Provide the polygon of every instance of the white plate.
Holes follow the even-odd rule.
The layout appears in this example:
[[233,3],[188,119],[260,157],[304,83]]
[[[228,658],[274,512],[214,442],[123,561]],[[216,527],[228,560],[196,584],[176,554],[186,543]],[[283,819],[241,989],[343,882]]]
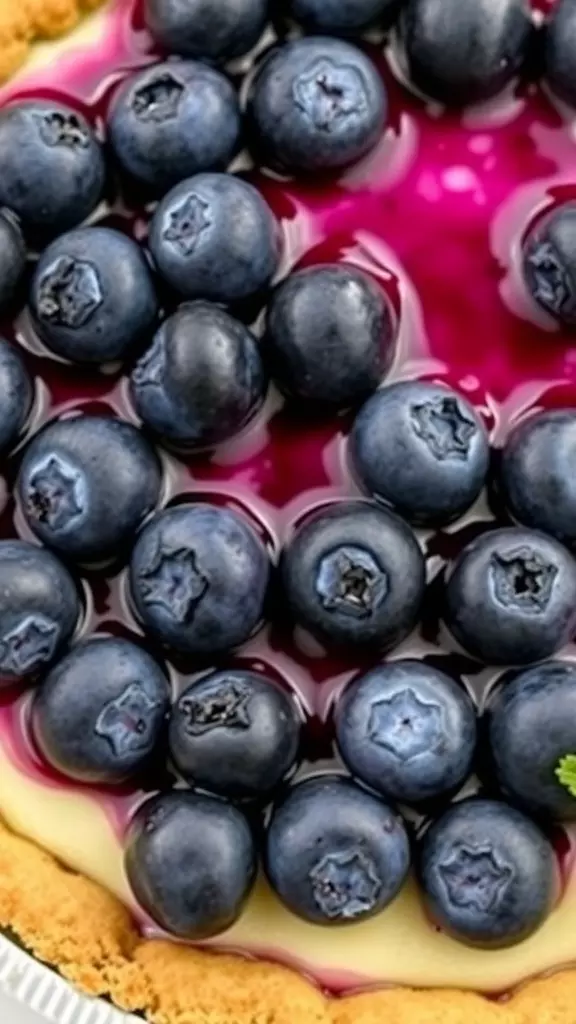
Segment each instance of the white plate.
[[142,1024],[142,1020],[117,1010],[102,1000],[91,999],[80,994],[56,973],[33,959],[0,934],[0,1024],[43,1024],[47,1021],[53,1024]]

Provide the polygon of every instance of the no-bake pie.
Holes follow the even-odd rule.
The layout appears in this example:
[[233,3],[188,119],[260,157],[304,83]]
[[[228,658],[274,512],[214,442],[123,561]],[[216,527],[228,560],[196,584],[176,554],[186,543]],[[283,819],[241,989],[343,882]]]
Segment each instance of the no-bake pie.
[[160,1024],[576,1024],[576,344],[576,0],[169,0],[5,1],[0,16],[0,926],[81,989]]

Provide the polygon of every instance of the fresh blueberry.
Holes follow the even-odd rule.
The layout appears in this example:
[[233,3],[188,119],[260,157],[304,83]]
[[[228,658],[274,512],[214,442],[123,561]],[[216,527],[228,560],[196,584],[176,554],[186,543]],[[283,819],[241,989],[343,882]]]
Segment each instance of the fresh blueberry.
[[545,77],[556,95],[572,106],[576,106],[576,80],[574,72],[576,65],[576,6],[573,0],[557,0],[551,9],[551,14],[545,29]]
[[167,190],[186,178],[201,172],[226,168],[240,145],[241,117],[238,97],[232,84],[223,74],[197,61],[170,62],[156,65],[130,76],[120,88],[112,103],[108,118],[108,128],[113,149],[121,167],[134,178],[157,190]]
[[337,742],[344,762],[356,777],[389,799],[406,803],[419,803],[448,794],[462,784],[469,773],[476,746],[476,716],[473,703],[463,688],[447,675],[422,661],[401,660],[378,666],[352,683],[345,691],[337,706],[335,718]]
[[33,399],[33,384],[23,361],[16,348],[0,337],[0,452],[5,452],[11,448],[18,439],[29,415]]
[[24,238],[16,219],[9,211],[0,209],[0,313],[4,313],[13,302],[20,286],[26,265],[27,254]]
[[130,828],[125,855],[126,872],[136,898],[147,913],[166,931],[182,939],[199,940],[220,934],[232,926],[242,913],[256,877],[256,854],[253,837],[247,821],[239,810],[220,799],[184,791],[175,791],[149,800],[140,808]]
[[255,46],[263,32],[269,15],[269,0],[221,0],[216,4],[211,0],[145,0],[145,21],[155,40],[169,52],[184,56],[203,59],[215,63],[223,63],[243,55]]
[[471,655],[488,664],[524,665],[550,657],[571,639],[576,625],[576,563],[566,549],[553,539],[537,532],[521,528],[506,528],[487,532],[467,546],[456,560],[449,574],[445,595],[445,622],[455,638]]
[[189,299],[200,298],[226,303],[248,299],[268,286],[277,269],[280,255],[280,241],[278,225],[272,212],[258,192],[252,185],[232,175],[220,174],[201,174],[186,180],[169,192],[158,206],[150,226],[150,249],[162,276],[175,291]]
[[22,541],[0,541],[0,680],[3,684],[20,680],[36,673],[50,664],[73,634],[81,612],[79,593],[72,577],[55,556],[45,550]]
[[572,548],[576,548],[576,480],[573,469],[576,462],[576,411],[568,408],[540,413],[521,423],[513,429],[504,447],[501,466],[501,485],[508,509],[515,520],[524,525],[552,535]]
[[385,294],[368,275],[355,268],[337,265],[325,265],[301,271],[287,278],[275,291],[268,308],[266,338],[273,371],[281,387],[290,394],[303,399],[345,407],[363,398],[376,389],[392,361],[395,347],[395,321]]
[[400,46],[410,80],[424,94],[452,106],[462,106],[487,100],[504,89],[520,71],[526,59],[533,31],[529,2],[524,0],[445,0],[407,0],[400,17]]
[[30,305],[33,322],[38,335],[51,351],[71,361],[99,363],[123,358],[154,329],[158,310],[158,302],[151,272],[140,247],[127,236],[106,227],[85,227],[65,234],[51,244],[41,256],[33,279],[30,296]]
[[414,534],[404,522],[392,514],[362,501],[347,501],[325,506],[308,517],[298,527],[283,554],[281,567],[286,598],[295,621],[326,642],[347,647],[374,646],[380,649],[390,649],[407,636],[416,625],[424,594],[426,576],[424,559]]
[[566,202],[556,208],[549,214],[538,220],[526,237],[523,247],[523,274],[528,289],[535,302],[563,326],[571,328],[576,327],[576,202]]
[[558,873],[554,851],[545,836],[531,820],[515,809],[497,801],[481,799],[470,799],[454,805],[425,832],[420,851],[419,862],[421,884],[429,913],[440,926],[461,942],[471,945],[499,948],[517,944],[536,931],[552,911],[558,889]]
[[217,306],[201,301],[183,306],[161,326],[151,346],[144,354],[131,375],[131,390],[136,410],[147,425],[164,438],[190,449],[203,449],[229,439],[242,429],[262,405],[266,392],[267,381],[256,339],[245,325]]
[[570,662],[550,661],[526,670],[503,682],[489,703],[488,713],[490,745],[497,778],[506,795],[530,812],[568,821],[576,821],[576,788],[563,784],[563,769],[576,766],[576,666]]
[[308,32],[333,35],[357,35],[376,24],[388,24],[397,12],[400,0],[287,0],[288,13],[305,28]]
[[198,503],[169,509],[155,516],[142,532],[135,546],[130,567],[130,584],[136,610],[145,627],[173,649],[190,654],[213,654],[230,650],[246,641],[261,621],[270,572],[270,563],[266,549],[254,530],[240,515],[227,509],[202,503]]
[[351,458],[356,474],[364,488],[378,500],[390,505],[411,522],[418,525],[444,525],[456,519],[473,504],[484,484],[489,466],[489,442],[484,426],[473,408],[462,396],[443,386],[422,381],[396,383],[379,391],[368,400],[355,421],[350,440]]
[[356,922],[373,916],[384,909],[400,890],[409,869],[410,855],[408,837],[402,821],[389,806],[343,777],[327,775],[307,780],[292,788],[284,802],[274,810],[267,834],[265,853],[265,864],[268,877],[276,893],[294,914],[314,924],[334,925]]
[[171,755],[180,774],[187,780],[202,788],[234,798],[263,796],[271,792],[295,765],[299,749],[301,721],[296,702],[272,680],[262,675],[238,668],[214,673],[194,683],[185,690],[173,708],[169,738]]
[[320,172],[343,168],[357,161],[373,149],[379,140],[385,126],[388,104],[385,88],[377,69],[368,56],[350,43],[327,37],[310,37],[291,42],[273,51],[259,69],[252,83],[249,100],[249,115],[256,148],[271,164],[291,171]]
[[108,784],[120,783],[143,767],[150,758],[159,739],[170,706],[168,680],[154,659],[143,650],[127,640],[101,637],[80,644],[52,669],[35,695],[32,716],[34,734],[42,755],[50,764],[65,775],[81,782]]
[[41,237],[57,235],[77,225],[91,214],[101,199],[105,182],[105,164],[102,148],[86,118],[76,110],[47,99],[11,103],[0,111],[0,206],[8,206],[21,220],[26,231]]
[[42,542],[81,562],[95,561],[111,556],[133,540],[134,533],[144,518],[157,505],[162,485],[162,469],[156,454],[136,428],[129,424],[107,417],[83,415],[53,422],[33,438],[26,450],[17,485],[22,507],[29,526]]

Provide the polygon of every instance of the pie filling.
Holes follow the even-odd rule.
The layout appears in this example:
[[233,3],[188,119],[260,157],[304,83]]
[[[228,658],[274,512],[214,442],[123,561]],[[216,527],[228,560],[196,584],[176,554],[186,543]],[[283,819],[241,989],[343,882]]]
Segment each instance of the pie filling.
[[[385,69],[394,115],[377,151],[333,185],[319,188],[257,175],[253,177],[282,223],[287,267],[339,260],[366,270],[381,282],[394,302],[399,320],[398,352],[389,380],[428,376],[464,391],[483,416],[495,445],[528,409],[576,404],[576,348],[550,335],[550,324],[537,313],[522,288],[518,264],[520,243],[534,217],[558,201],[574,197],[574,143],[559,112],[535,86],[499,99],[495,105],[443,117],[397,83]],[[212,945],[291,963],[335,991],[382,983],[458,987],[499,994],[532,976],[576,961],[576,831],[558,833],[564,884],[559,904],[540,930],[515,948],[493,951],[474,950],[452,940],[427,920],[412,880],[382,914],[366,922],[332,930],[310,925],[291,915],[261,880],[239,922]],[[183,464],[166,456],[171,499],[186,493],[249,509],[277,540],[310,507],[356,492],[342,451],[347,422],[304,425],[288,410],[270,403],[252,427],[212,459]],[[102,790],[75,785],[47,771],[33,747],[28,728],[29,696],[7,691],[0,707],[0,814],[15,831],[37,842],[69,867],[99,882],[132,908],[146,936],[158,931],[134,903],[123,868],[123,835],[143,792]],[[14,96],[55,95],[96,109],[122,71],[149,63],[154,53],[127,0],[115,0],[63,43],[38,46],[23,74],[0,92],[0,102]],[[365,664],[337,662],[320,648],[274,630],[261,633],[239,653],[238,664],[272,669],[293,686],[305,711],[314,772],[332,765],[331,707],[344,684]],[[35,415],[39,423],[66,410],[109,408],[128,416],[124,377],[64,369],[36,350],[23,320],[15,329],[40,379]],[[86,615],[81,632],[139,633],[127,603],[124,575],[88,574]],[[457,670],[480,705],[498,673],[479,670],[472,661],[439,646],[439,636],[427,632],[400,645],[393,657],[435,655],[440,665]],[[492,515],[482,497],[465,519],[445,532],[423,534],[431,580],[445,559],[477,533]],[[1,521],[2,536],[29,536],[8,501]],[[140,238],[143,224],[136,208],[101,212],[106,223],[127,217]],[[170,667],[175,693],[191,669]]]

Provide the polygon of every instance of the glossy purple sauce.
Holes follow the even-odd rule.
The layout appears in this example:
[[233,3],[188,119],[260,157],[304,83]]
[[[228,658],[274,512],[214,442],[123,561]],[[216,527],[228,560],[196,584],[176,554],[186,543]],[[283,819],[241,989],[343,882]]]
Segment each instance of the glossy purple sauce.
[[[284,182],[250,171],[280,219],[285,240],[284,273],[294,266],[341,260],[369,271],[389,293],[399,318],[397,357],[389,379],[423,376],[443,380],[465,393],[481,412],[497,448],[512,424],[535,408],[576,403],[576,344],[535,307],[521,285],[518,263],[520,243],[532,219],[553,204],[576,195],[576,141],[567,122],[538,85],[524,85],[486,108],[450,116],[428,107],[395,79],[384,58],[374,51],[391,92],[391,123],[376,153],[337,182],[317,184]],[[240,507],[258,523],[276,551],[302,513],[328,500],[358,494],[346,463],[345,440],[349,419],[307,423],[273,395],[259,418],[242,437],[207,458],[184,461],[166,455],[167,502],[202,497]],[[303,770],[329,764],[333,754],[330,709],[346,681],[371,662],[335,660],[308,637],[295,635],[281,622],[261,631],[234,659],[276,673],[298,696],[307,720]],[[57,88],[45,71],[28,78],[24,89],[0,92],[0,102],[14,95],[50,95],[80,104],[100,123],[113,87],[128,70],[153,60],[153,48],[132,0],[118,0],[101,47],[59,64]],[[84,373],[53,360],[33,336],[25,317],[3,329],[26,347],[39,386],[31,430],[59,413],[106,408],[135,421],[122,371]],[[110,631],[127,635],[141,633],[127,602],[124,571],[84,573],[87,609],[81,633]],[[463,679],[481,707],[496,677],[453,650],[432,613],[426,617],[420,632],[395,651],[393,656],[424,655]],[[28,695],[8,692],[0,700],[0,734],[20,769],[47,785],[72,786],[41,763],[27,730]],[[442,570],[444,562],[493,518],[496,499],[483,496],[464,520],[444,532],[424,536],[431,582]],[[102,803],[121,836],[143,790],[102,791],[89,790]],[[132,197],[126,197],[102,218],[144,240],[148,215]],[[30,537],[9,493],[17,459],[5,466],[0,535]],[[181,660],[169,665],[175,691],[192,675],[208,668]],[[556,844],[564,877],[572,868],[575,847],[562,831]],[[350,979],[335,979],[334,989],[350,988]],[[551,0],[533,4],[546,11]]]

